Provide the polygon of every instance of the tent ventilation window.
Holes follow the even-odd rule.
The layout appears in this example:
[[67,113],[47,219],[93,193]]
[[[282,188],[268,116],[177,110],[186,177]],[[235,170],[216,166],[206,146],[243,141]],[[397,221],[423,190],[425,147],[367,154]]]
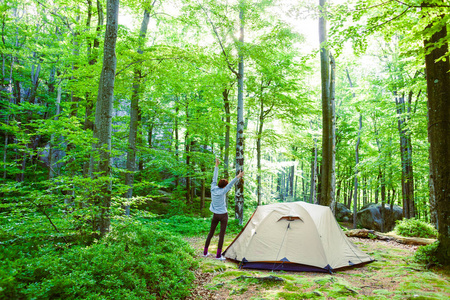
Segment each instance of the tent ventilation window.
[[298,216],[285,216],[281,217],[278,221],[280,221],[284,219],[284,220],[291,221],[299,220],[303,222],[303,220]]

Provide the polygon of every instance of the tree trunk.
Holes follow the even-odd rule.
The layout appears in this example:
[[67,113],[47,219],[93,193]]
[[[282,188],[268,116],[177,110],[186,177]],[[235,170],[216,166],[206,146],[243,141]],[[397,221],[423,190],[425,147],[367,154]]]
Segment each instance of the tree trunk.
[[326,0],[319,0],[320,9],[319,26],[320,57],[322,96],[322,150],[321,173],[321,180],[320,184],[321,186],[319,204],[326,206],[330,206],[332,199],[330,198],[332,169],[332,117],[330,97],[330,68],[329,53],[327,49],[326,8],[325,10]]
[[359,128],[357,141],[355,149],[355,178],[354,182],[353,209],[353,228],[356,229],[357,225],[357,217],[358,197],[358,177],[357,179],[358,174],[359,154],[359,150],[360,138],[362,127],[362,114],[360,114],[359,121]]
[[228,180],[229,178],[229,163],[230,141],[230,132],[231,116],[230,112],[229,93],[230,91],[226,88],[223,92],[224,108],[226,116],[225,121],[226,122],[225,129],[225,139],[224,160],[224,178]]
[[[48,174],[49,179],[53,178],[55,173],[59,176],[60,171],[58,166],[59,164],[54,162],[54,155],[52,154],[53,148],[55,141],[55,137],[53,133],[51,137],[51,138],[49,154],[49,176]],[[56,106],[56,114],[54,118],[55,121],[58,120],[60,112],[60,107],[62,92],[62,88],[61,84],[59,84],[57,89]],[[56,140],[59,141],[59,137],[57,137]]]
[[[139,123],[138,121],[139,117],[139,99],[141,91],[141,74],[140,63],[134,68],[134,74],[132,90],[130,114],[130,123],[128,144],[127,161],[126,165],[127,169],[125,180],[125,184],[129,187],[125,196],[127,199],[131,199],[133,194],[134,174],[136,170],[136,142]],[[139,44],[137,52],[142,55],[143,52],[141,47],[144,45],[147,32],[148,25],[150,18],[150,11],[145,8],[139,36]],[[125,207],[125,213],[128,217],[130,214],[130,206],[128,203]]]
[[263,129],[264,119],[264,104],[262,95],[261,94],[260,101],[260,108],[259,123],[257,135],[257,188],[257,194],[258,205],[259,207],[262,203],[261,194],[262,185],[261,180],[261,141]]
[[335,61],[333,55],[330,54],[330,98],[331,120],[331,126],[330,141],[331,145],[330,170],[331,173],[329,187],[329,194],[328,198],[330,203],[330,207],[334,215],[336,211],[336,202],[335,198],[336,188],[336,163],[335,159],[336,155],[336,146],[335,148],[336,140],[336,123],[335,100]]
[[[174,115],[175,121],[175,125],[174,123],[175,129],[174,128],[175,135],[175,157],[178,164],[179,160],[179,132],[178,127],[179,109],[179,98],[180,97],[176,96],[175,101],[175,117]],[[177,174],[175,178],[175,187],[178,188],[179,184],[179,175]]]
[[[308,200],[307,198],[308,194],[307,192],[309,188],[306,179],[306,172],[304,172],[304,165],[302,160],[302,163],[302,196],[302,200],[305,202],[309,201]],[[296,177],[296,181],[298,178],[299,177]]]
[[[240,1],[240,11],[239,15],[240,21],[239,55],[238,76],[238,94],[237,117],[236,150],[236,175],[244,169],[244,115],[243,117],[244,109],[244,60],[243,56],[244,34],[244,2]],[[235,186],[235,218],[239,220],[239,224],[242,225],[243,221],[244,195],[244,180],[240,179]]]
[[[200,207],[200,212],[203,217],[203,215],[205,207],[206,188],[206,179],[203,175],[201,179],[201,188]],[[201,168],[202,174],[204,174],[205,174],[206,170],[205,166],[203,164]]]
[[349,210],[351,207],[351,205],[353,197],[353,193],[354,189],[352,187],[351,189],[352,185],[350,181],[348,184],[349,188],[349,194],[347,199],[347,203],[346,205]]
[[[443,20],[444,16],[440,16],[440,22],[444,24],[440,29],[431,36],[429,40],[424,41],[427,79],[428,107],[428,138],[430,145],[430,166],[432,181],[434,184],[434,196],[436,205],[438,229],[439,235],[438,234],[439,245],[437,251],[438,260],[445,265],[450,264],[450,158],[450,123],[449,119],[450,113],[450,64],[448,59],[440,59],[448,53],[448,44],[444,42],[448,35],[446,26]],[[436,45],[440,45],[440,47],[435,49]]]
[[[111,149],[111,132],[114,91],[115,74],[116,68],[116,59],[115,50],[117,37],[118,25],[119,0],[107,0],[107,21],[104,42],[104,50],[103,65],[99,85],[97,102],[95,115],[94,136],[98,141],[96,148],[99,154],[98,171],[99,178],[108,178],[111,174],[111,159],[110,155]],[[98,223],[100,231],[102,236],[109,232],[110,226],[111,185],[110,180],[102,182],[98,205],[101,211]],[[96,225],[94,221],[94,230],[96,230]]]
[[[98,17],[96,29],[96,36],[93,41],[92,46],[90,42],[87,43],[88,47],[87,52],[89,61],[88,62],[91,66],[97,64],[98,54],[98,50],[100,43],[100,39],[101,29],[104,23],[104,19],[103,8],[101,2],[97,0],[97,11]],[[86,104],[85,113],[84,130],[94,130],[94,122],[91,121],[91,116],[94,109],[94,102],[91,94],[87,92],[86,95]],[[83,165],[83,177],[92,177],[93,160],[92,156],[88,156],[85,161]],[[92,4],[91,0],[88,0],[88,16],[86,26],[88,28],[90,28],[91,15],[92,9]]]
[[289,185],[290,189],[289,192],[289,196],[294,197],[294,185],[295,169],[295,165],[291,165],[293,166],[290,166],[290,173],[289,171],[290,176],[289,178],[290,180]]
[[190,150],[189,129],[189,106],[188,101],[186,95],[186,125],[185,142],[185,146],[186,164],[186,168],[187,170],[185,179],[186,183],[186,193],[185,195],[186,199],[186,203],[190,203],[190,197],[191,193],[190,190],[191,186],[190,169]]
[[[403,217],[408,218],[415,218],[414,205],[414,182],[412,164],[412,158],[411,137],[407,125],[408,125],[407,121],[409,118],[410,108],[407,112],[404,94],[398,98],[395,91],[394,93],[397,111],[398,125],[398,129],[400,137],[400,147],[402,170],[402,189],[403,211]],[[412,94],[410,94],[409,99],[412,99]]]
[[[311,203],[318,204],[318,201],[316,193],[317,178],[318,176],[317,171],[318,149],[317,144],[317,140],[314,136],[313,141],[314,139],[314,147],[312,150],[311,174],[311,178],[310,193],[309,202]],[[312,130],[312,122],[310,122],[310,126]]]

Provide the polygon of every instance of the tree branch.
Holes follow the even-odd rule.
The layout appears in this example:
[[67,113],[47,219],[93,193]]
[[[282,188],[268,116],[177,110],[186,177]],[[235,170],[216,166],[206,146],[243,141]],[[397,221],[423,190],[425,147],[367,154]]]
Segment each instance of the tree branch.
[[411,7],[407,7],[405,10],[398,15],[386,21],[376,25],[372,27],[365,31],[368,32],[373,31],[374,29],[382,26],[388,23],[397,19],[406,13]]
[[69,22],[68,21],[67,17],[62,16],[56,13],[57,12],[52,12],[46,5],[38,0],[36,0],[37,3],[43,7],[49,10],[51,15],[53,15],[61,19],[66,26],[67,24],[68,29],[73,33],[73,31],[71,27]]
[[232,72],[237,76],[239,75],[237,71],[235,70],[234,69],[231,64],[222,43],[215,26],[209,16],[205,8],[198,2],[199,5],[205,13],[206,16],[208,21],[212,27],[215,34],[222,50],[222,52],[226,60],[228,68],[229,68],[231,72]]
[[[38,210],[42,212],[46,217],[57,233],[61,234],[61,233],[53,222],[44,209],[43,209],[37,204],[34,201],[30,200],[30,202],[36,206]],[[61,235],[61,237],[64,241],[67,245],[68,243],[68,242],[65,238],[65,237]]]

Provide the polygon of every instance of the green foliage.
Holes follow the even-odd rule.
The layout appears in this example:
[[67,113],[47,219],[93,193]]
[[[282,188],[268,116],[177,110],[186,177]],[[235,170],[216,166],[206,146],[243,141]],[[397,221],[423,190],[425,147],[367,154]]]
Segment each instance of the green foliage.
[[400,235],[410,237],[433,238],[437,237],[437,230],[430,224],[420,220],[414,219],[404,219],[396,222],[396,226],[394,229],[395,232]]
[[377,239],[377,236],[371,233],[368,233],[368,237],[371,239]]
[[179,299],[188,296],[190,285],[195,276],[191,270],[197,266],[193,258],[193,250],[183,240],[157,228],[134,221],[124,219],[115,221],[112,232],[103,239],[95,242],[89,246],[74,246],[69,248],[59,243],[49,243],[33,249],[24,249],[21,244],[14,244],[7,247],[0,245],[0,299],[16,299],[20,298],[39,299],[64,298],[69,299]]
[[429,245],[422,246],[418,248],[414,255],[414,260],[417,262],[425,264],[432,264],[436,265],[438,264],[438,260],[436,256],[438,245],[439,247],[439,243],[438,241]]

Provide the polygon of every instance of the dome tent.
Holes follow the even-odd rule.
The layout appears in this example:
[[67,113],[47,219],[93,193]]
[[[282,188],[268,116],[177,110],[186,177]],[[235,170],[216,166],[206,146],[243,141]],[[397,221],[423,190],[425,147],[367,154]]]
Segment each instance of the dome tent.
[[260,206],[255,211],[243,229],[223,254],[226,258],[241,262],[241,267],[246,268],[293,271],[331,272],[336,269],[363,264],[374,260],[357,248],[344,234],[334,217],[329,207],[311,204],[304,202],[290,202],[288,203],[278,203]]

